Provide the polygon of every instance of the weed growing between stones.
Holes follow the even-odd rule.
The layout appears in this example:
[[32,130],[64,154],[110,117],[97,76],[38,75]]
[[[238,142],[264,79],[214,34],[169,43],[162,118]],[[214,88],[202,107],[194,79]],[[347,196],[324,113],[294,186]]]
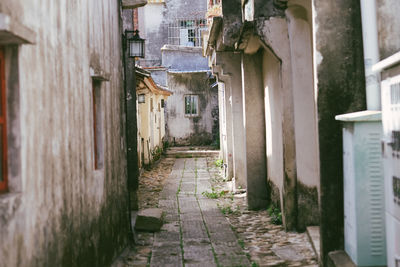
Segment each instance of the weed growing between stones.
[[221,197],[224,197],[227,193],[227,191],[223,191],[217,192],[212,186],[212,192],[210,192],[206,191],[202,192],[202,195],[208,198],[213,199],[217,199]]
[[214,165],[219,168],[222,168],[223,166],[223,159],[218,159],[214,161]]
[[150,267],[150,264],[152,255],[152,251],[151,250],[148,256],[148,260],[146,266],[146,267]]
[[221,212],[222,213],[225,215],[234,214],[240,214],[240,211],[237,206],[235,210],[233,210],[231,206],[220,206],[218,203],[217,205]]
[[282,215],[281,211],[279,207],[275,207],[274,205],[270,205],[270,206],[267,210],[268,213],[271,217],[271,222],[276,225],[281,225],[282,223]]
[[238,243],[241,248],[244,249],[245,248],[244,241],[242,239],[238,239]]

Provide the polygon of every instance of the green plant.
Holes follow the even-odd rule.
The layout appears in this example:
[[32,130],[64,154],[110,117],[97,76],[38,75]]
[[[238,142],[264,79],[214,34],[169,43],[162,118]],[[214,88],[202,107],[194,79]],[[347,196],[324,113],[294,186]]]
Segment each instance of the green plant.
[[154,148],[151,152],[152,157],[153,161],[158,161],[156,160],[160,159],[161,155],[163,151],[162,148],[161,148],[157,146],[157,147]]
[[238,239],[238,243],[241,248],[244,249],[245,245],[244,246],[244,241],[242,239]]
[[170,145],[168,141],[164,141],[163,144],[163,149],[166,150]]
[[221,212],[225,215],[227,214],[231,214],[235,212],[230,208],[232,207],[227,206],[225,207],[220,207]]
[[219,159],[215,160],[214,164],[215,164],[216,167],[222,168],[223,166],[223,159]]
[[271,216],[271,220],[273,224],[277,225],[281,225],[282,223],[282,214],[280,208],[275,206],[276,205],[271,204],[269,208],[267,210],[268,214]]
[[259,267],[259,264],[253,261],[251,264],[251,267]]
[[216,192],[214,188],[213,187],[211,192],[206,191],[202,192],[202,195],[208,198],[212,199],[216,199],[222,197],[224,197],[225,196],[227,192],[225,191]]

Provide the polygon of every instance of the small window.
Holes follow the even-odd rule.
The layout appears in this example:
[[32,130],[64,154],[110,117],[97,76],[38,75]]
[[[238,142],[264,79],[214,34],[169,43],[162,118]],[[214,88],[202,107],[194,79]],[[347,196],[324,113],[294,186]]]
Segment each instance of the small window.
[[165,106],[165,100],[163,99],[161,99],[161,108],[164,108]]
[[138,97],[138,103],[145,103],[145,94],[139,94]]
[[0,47],[0,192],[5,192],[8,190],[7,177],[7,133],[6,124],[6,100],[5,77],[5,66],[4,51]]
[[103,155],[103,125],[102,121],[101,88],[101,82],[97,80],[93,80],[92,84],[93,118],[93,126],[94,160],[94,169],[102,169],[104,160]]
[[190,116],[197,116],[198,114],[198,95],[186,95],[185,98],[185,115]]

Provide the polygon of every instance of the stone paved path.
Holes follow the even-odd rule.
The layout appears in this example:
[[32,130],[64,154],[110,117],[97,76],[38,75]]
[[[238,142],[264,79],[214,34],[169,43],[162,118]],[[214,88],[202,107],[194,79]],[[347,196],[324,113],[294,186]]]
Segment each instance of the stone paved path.
[[197,159],[177,159],[169,177],[160,196],[159,205],[165,212],[165,223],[161,231],[155,234],[151,257],[150,266],[185,266],[189,267],[202,266],[250,266],[248,259],[239,245],[237,239],[228,222],[219,210],[215,201],[205,197],[200,193],[211,190],[210,175],[205,157]]
[[[114,263],[112,267],[182,266],[241,266],[264,267],[318,267],[318,262],[305,233],[285,232],[281,225],[276,225],[271,222],[271,217],[266,210],[254,211],[248,211],[246,203],[246,194],[232,193],[230,183],[223,179],[222,170],[214,165],[216,158],[210,158],[183,159],[164,158],[150,170],[144,171],[141,176],[138,196],[140,209],[147,208],[162,207],[166,212],[166,223],[161,232],[157,233],[138,232],[135,245],[127,249]],[[216,199],[210,199],[203,196],[203,192],[212,193]],[[243,250],[247,257],[244,257]]]

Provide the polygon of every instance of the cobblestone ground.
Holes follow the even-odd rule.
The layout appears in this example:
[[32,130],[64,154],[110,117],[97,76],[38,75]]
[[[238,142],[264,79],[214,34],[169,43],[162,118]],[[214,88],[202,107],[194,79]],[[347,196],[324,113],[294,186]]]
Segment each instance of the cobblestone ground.
[[246,194],[232,194],[229,190],[229,184],[222,179],[221,170],[215,166],[213,158],[185,159],[176,159],[164,158],[155,169],[142,173],[139,192],[139,208],[159,207],[166,211],[165,223],[160,233],[137,233],[137,245],[129,249],[114,263],[112,267],[161,266],[291,266],[318,266],[314,253],[305,233],[288,233],[283,230],[282,226],[273,224],[267,211],[248,211],[246,205]]
[[318,267],[316,256],[309,241],[306,233],[285,232],[282,226],[273,224],[272,219],[267,210],[253,211],[248,211],[246,203],[246,193],[231,193],[231,189],[229,185],[222,177],[222,171],[215,167],[215,159],[208,159],[208,165],[212,177],[211,181],[213,190],[211,197],[216,197],[218,205],[222,213],[224,213],[232,227],[237,235],[239,242],[252,262],[253,266],[309,266]]

